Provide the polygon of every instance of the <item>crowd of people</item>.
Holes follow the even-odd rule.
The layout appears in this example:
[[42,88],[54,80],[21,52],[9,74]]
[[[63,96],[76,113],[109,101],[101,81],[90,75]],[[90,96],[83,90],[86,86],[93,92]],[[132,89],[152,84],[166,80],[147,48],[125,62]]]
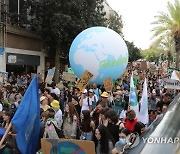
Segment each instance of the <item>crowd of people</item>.
[[[53,81],[52,84],[40,83],[39,86],[40,110],[40,115],[41,119],[39,145],[37,152],[41,149],[40,139],[43,138],[55,139],[62,138],[94,141],[95,146],[95,150],[97,154],[123,153],[124,150],[134,147],[138,144],[138,140],[152,122],[162,113],[166,111],[173,98],[179,93],[169,89],[164,89],[162,80],[165,74],[161,74],[158,70],[153,72],[149,70],[143,71],[134,66],[129,66],[127,74],[114,82],[113,90],[106,92],[104,86],[95,84],[89,85],[87,89],[80,90],[74,86],[75,83],[68,84],[67,81],[62,80],[63,87],[59,88]],[[0,85],[0,123],[1,125],[0,132],[1,138],[4,132],[3,130],[7,128],[10,123],[11,119],[16,111],[27,88],[31,80],[31,75],[16,75],[9,76],[8,81]],[[131,109],[129,102],[130,86],[130,78],[132,71],[135,72],[134,83],[136,87],[137,98],[139,103],[142,96],[143,85],[144,77],[146,77],[148,82],[148,100],[149,122],[148,124],[144,124],[137,119],[135,111]],[[2,146],[0,151],[2,154],[15,153],[20,153],[15,142],[16,132],[16,128],[12,127]]]

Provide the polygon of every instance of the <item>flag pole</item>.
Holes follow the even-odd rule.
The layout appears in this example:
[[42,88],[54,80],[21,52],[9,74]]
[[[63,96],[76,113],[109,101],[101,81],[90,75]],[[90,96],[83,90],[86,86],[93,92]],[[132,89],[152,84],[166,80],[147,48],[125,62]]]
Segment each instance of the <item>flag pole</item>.
[[12,126],[12,123],[10,123],[8,127],[5,132],[5,133],[2,138],[0,142],[0,149],[2,145],[10,130]]

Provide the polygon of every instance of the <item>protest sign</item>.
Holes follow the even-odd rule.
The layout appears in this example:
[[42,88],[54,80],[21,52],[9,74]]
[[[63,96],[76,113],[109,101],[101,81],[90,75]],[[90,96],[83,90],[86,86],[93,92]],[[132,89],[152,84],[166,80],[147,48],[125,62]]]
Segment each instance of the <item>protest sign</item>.
[[77,82],[76,87],[80,89],[80,90],[85,89],[90,80],[93,78],[93,74],[92,74],[88,71],[86,70],[81,77]]
[[5,83],[8,79],[8,73],[6,72],[0,71],[0,83]]
[[164,84],[164,88],[171,89],[180,89],[180,81],[169,79],[165,79],[163,80]]
[[112,79],[110,78],[108,78],[103,81],[105,90],[107,91],[105,92],[109,92],[112,91],[113,86]]
[[53,83],[52,82],[52,80],[54,76],[55,71],[55,67],[53,67],[53,68],[48,70],[48,72],[45,82],[49,84]]
[[57,85],[57,87],[61,90],[63,90],[64,86],[62,81],[60,81]]
[[43,154],[48,154],[52,153],[73,154],[77,153],[86,154],[95,154],[95,146],[93,141],[80,140],[70,139],[41,139],[41,143],[42,151]]
[[141,70],[147,70],[148,69],[147,66],[147,62],[145,61],[141,61]]
[[76,76],[73,74],[65,72],[63,72],[63,79],[67,81],[74,82],[76,81]]
[[180,81],[180,73],[174,70],[172,73],[171,78],[171,79]]

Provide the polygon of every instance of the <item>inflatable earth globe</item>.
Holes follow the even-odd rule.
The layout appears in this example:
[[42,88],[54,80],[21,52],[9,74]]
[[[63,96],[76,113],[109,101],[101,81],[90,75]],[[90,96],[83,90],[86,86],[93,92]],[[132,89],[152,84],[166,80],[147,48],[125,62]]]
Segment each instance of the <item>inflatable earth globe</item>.
[[115,80],[121,76],[125,70],[127,66],[128,62],[128,50],[126,45],[124,41],[120,35],[114,31],[108,28],[104,27],[93,27],[85,30],[80,33],[74,40],[71,45],[70,49],[69,58],[72,69],[76,75],[76,76],[80,78],[85,71],[86,70],[87,70],[94,75],[90,83],[92,83],[103,84],[103,80],[104,80],[110,77]]

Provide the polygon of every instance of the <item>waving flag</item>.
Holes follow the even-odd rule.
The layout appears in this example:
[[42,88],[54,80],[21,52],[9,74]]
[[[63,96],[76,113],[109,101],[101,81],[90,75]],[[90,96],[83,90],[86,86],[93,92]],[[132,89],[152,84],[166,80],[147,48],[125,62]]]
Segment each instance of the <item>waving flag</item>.
[[40,104],[38,92],[38,80],[37,75],[35,75],[26,92],[14,116],[11,122],[15,126],[17,130],[17,134],[16,139],[18,147],[22,154],[35,154],[36,152],[39,139],[40,127]]
[[136,114],[136,118],[138,118],[139,114],[139,105],[137,100],[137,96],[135,90],[133,78],[133,73],[130,79],[130,93],[129,97],[130,109],[133,109],[134,110]]
[[140,101],[141,106],[139,115],[139,119],[138,120],[145,124],[148,124],[149,120],[148,111],[148,95],[147,88],[147,84],[146,77],[144,81],[143,90],[142,97]]

